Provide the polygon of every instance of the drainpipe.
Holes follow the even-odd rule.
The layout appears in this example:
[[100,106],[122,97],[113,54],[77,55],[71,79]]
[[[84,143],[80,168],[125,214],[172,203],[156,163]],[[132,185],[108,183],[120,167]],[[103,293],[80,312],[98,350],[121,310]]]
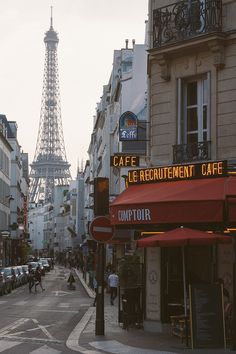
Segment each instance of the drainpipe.
[[[146,159],[147,167],[151,167],[151,161],[150,163],[151,158],[150,154],[151,148],[151,139],[150,141],[151,130],[150,123],[151,125],[150,114],[150,101],[151,103],[150,96],[150,91],[151,81],[149,75],[149,64],[148,62],[147,65],[147,127],[146,132],[147,136],[146,149],[147,149],[146,154]],[[151,43],[152,33],[151,27],[152,17],[152,2],[153,1],[149,0],[148,5],[148,16],[147,31],[147,35],[146,40],[147,50],[151,47]],[[149,56],[147,56],[147,61],[149,62]]]

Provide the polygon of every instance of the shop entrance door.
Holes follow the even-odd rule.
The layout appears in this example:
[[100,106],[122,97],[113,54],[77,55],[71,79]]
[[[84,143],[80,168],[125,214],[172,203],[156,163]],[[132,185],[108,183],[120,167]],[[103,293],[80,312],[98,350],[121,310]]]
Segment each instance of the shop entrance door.
[[119,292],[118,290],[119,300],[119,314],[118,318],[120,323],[123,323],[123,328],[129,329],[127,328],[131,326],[141,327],[143,322],[144,306],[144,300],[143,273],[143,263],[133,263],[128,260],[123,260],[118,263],[119,285]]
[[[168,247],[164,248],[161,248],[161,321],[164,323],[170,323],[170,316],[176,315],[180,315],[184,313],[184,302],[183,279],[183,260],[181,247]],[[186,269],[186,288],[188,294],[188,284],[208,284],[213,282],[215,268],[213,262],[213,252],[214,246],[190,246],[185,248],[186,263],[185,261]]]

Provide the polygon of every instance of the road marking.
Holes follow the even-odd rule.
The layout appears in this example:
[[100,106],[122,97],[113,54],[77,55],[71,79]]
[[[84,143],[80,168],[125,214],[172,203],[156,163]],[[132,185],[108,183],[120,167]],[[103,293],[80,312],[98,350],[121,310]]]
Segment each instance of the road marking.
[[0,329],[0,336],[2,336],[8,333],[12,330],[15,329],[25,323],[29,321],[29,319],[27,318],[23,318],[19,319],[9,325],[4,327]]
[[53,340],[54,340],[53,336],[49,333],[45,327],[45,326],[39,324],[38,320],[36,319],[32,319],[32,321],[36,324],[39,329],[41,329],[42,332],[49,338]]
[[[36,319],[23,318],[16,321],[0,330],[0,336],[3,338],[9,338],[21,340],[25,339],[30,340],[43,341],[47,341],[56,343],[60,343],[61,341],[56,340],[48,331],[46,327],[55,325],[53,324],[44,326],[39,323],[37,319]],[[43,338],[39,337],[35,338],[31,338],[20,336],[23,334],[25,334],[31,330],[31,331],[35,330],[39,330],[48,338]],[[17,332],[13,332],[15,329],[23,325],[27,322],[30,322],[28,321],[32,321],[36,326],[30,329],[22,330]]]
[[18,341],[12,341],[0,340],[0,352],[4,352],[4,351],[14,347],[22,343]]
[[79,306],[81,309],[90,307],[91,306],[91,302],[88,304],[89,303],[85,304],[80,304]]
[[13,304],[14,305],[19,306],[23,306],[27,304],[27,301],[19,301]]
[[70,305],[70,303],[60,303],[59,302],[58,307],[63,307],[68,308]]
[[51,303],[48,301],[43,301],[41,302],[36,304],[37,307],[42,307],[47,306]]
[[[35,328],[31,328],[24,331],[14,332],[14,336],[22,334],[27,332],[31,332],[39,330],[39,328],[37,327]],[[52,324],[50,325],[44,325],[45,328],[51,327],[56,324]]]
[[110,340],[106,341],[102,341],[90,342],[89,344],[97,349],[102,350],[108,352],[112,354],[118,354],[122,353],[129,354],[176,354],[178,353],[164,351],[160,350],[155,350],[129,346],[130,345],[125,345],[115,340]]
[[78,313],[78,310],[58,310],[60,309],[51,310],[35,309],[37,312],[45,312],[60,313]]
[[64,296],[72,293],[68,292],[57,290],[59,291],[53,291],[51,292],[55,294],[55,296]]
[[56,339],[54,339],[52,340],[48,338],[29,337],[25,337],[21,336],[19,337],[12,335],[8,334],[10,335],[3,335],[2,338],[12,339],[16,339],[21,341],[32,342],[32,343],[36,342],[40,342],[60,344],[64,342]]
[[30,352],[29,354],[58,354],[62,353],[62,352],[55,349],[51,348],[46,345],[43,346],[35,350]]

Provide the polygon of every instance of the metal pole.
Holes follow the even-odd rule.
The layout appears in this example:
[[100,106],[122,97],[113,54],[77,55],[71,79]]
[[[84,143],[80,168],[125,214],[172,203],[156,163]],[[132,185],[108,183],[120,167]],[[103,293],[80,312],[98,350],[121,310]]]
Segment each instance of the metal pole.
[[185,327],[186,345],[188,348],[188,324],[187,307],[187,299],[186,282],[186,267],[185,250],[185,246],[182,246],[182,258],[183,276],[183,283],[184,301],[184,313]]
[[183,287],[184,303],[184,315],[187,316],[187,300],[186,283],[186,274],[185,257],[185,249],[183,245],[182,250],[182,263],[183,279]]
[[235,350],[236,348],[236,237],[235,233],[233,239],[234,254],[233,273],[233,305],[232,322],[231,341],[231,350]]
[[103,243],[98,243],[98,250],[97,271],[97,292],[96,313],[96,317],[95,334],[98,335],[104,335],[104,266],[105,252],[105,248]]

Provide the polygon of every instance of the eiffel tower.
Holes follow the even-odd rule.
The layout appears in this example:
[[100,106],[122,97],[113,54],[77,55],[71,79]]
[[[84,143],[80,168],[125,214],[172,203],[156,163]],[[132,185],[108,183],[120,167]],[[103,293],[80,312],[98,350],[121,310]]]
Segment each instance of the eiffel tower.
[[54,190],[56,185],[68,185],[71,178],[70,171],[70,165],[67,161],[64,142],[61,115],[59,81],[57,51],[58,41],[59,43],[58,34],[53,29],[52,6],[51,8],[51,19],[50,28],[46,33],[44,39],[46,50],[45,56],[44,71],[43,88],[41,106],[40,118],[38,135],[34,159],[31,165],[29,199],[30,203],[45,203],[54,201]]

